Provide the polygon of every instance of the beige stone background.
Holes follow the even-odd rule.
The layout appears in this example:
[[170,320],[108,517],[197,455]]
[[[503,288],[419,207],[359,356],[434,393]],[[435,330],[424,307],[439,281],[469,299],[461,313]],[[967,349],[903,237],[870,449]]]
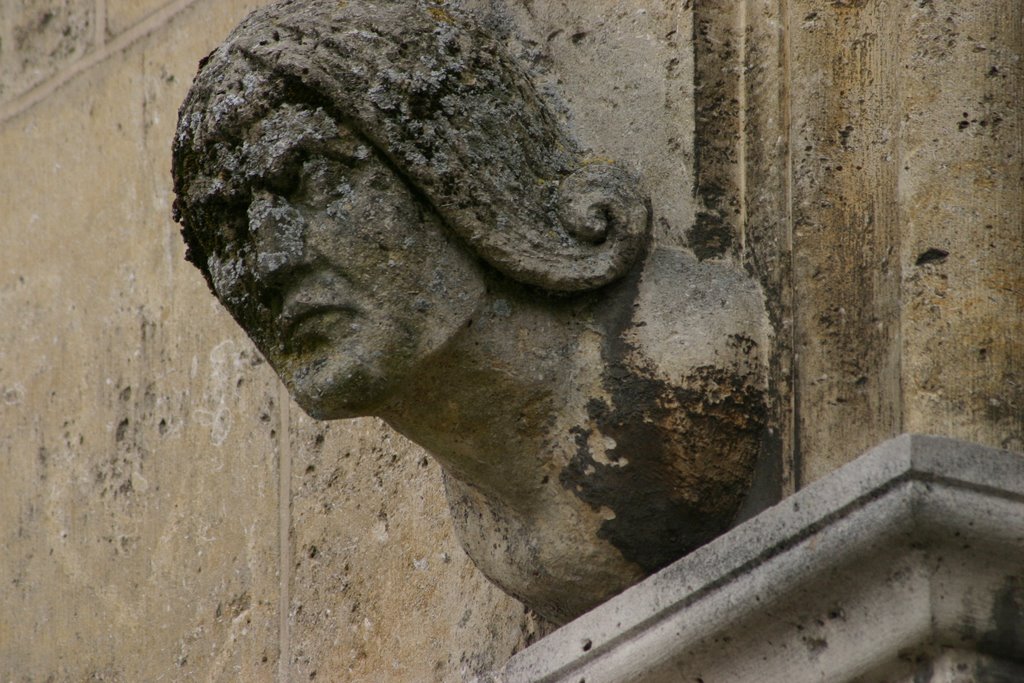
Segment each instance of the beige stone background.
[[[200,59],[258,0],[0,0],[0,681],[473,681],[548,629],[480,577],[452,538],[436,466],[421,451],[373,420],[318,425],[303,417],[188,263],[170,214],[169,147],[176,111]],[[599,0],[465,0],[497,28],[517,26],[509,39],[555,96],[585,144],[640,166],[650,178],[660,240],[689,244],[704,257],[735,257],[763,282],[775,327],[772,373],[775,419],[751,512],[836,468],[885,438],[907,431],[934,433],[1024,451],[1024,7],[1018,0]]]

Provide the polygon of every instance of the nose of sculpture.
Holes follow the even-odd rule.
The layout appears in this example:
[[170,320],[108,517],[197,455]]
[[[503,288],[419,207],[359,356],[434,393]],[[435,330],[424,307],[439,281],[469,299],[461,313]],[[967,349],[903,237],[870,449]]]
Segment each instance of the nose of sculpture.
[[310,265],[310,255],[306,245],[306,222],[300,213],[281,197],[267,191],[257,191],[248,209],[248,217],[250,234],[256,254],[255,272],[257,279],[265,284],[272,285],[295,275]]

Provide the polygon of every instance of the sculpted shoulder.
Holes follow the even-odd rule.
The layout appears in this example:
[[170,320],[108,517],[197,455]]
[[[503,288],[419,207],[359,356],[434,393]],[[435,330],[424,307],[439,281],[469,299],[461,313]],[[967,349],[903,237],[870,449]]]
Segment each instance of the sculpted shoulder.
[[763,378],[769,327],[762,292],[756,282],[731,261],[720,259],[700,261],[689,251],[664,247],[653,250],[638,286],[635,315],[624,336],[628,343],[636,349],[643,349],[643,354],[658,374],[667,379],[678,379],[701,367],[715,367],[742,375],[750,374],[752,381]]

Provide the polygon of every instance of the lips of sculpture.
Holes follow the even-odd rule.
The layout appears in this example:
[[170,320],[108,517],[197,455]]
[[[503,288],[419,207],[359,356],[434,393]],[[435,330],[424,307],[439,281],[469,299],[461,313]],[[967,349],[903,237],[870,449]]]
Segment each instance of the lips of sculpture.
[[350,293],[346,292],[344,280],[331,272],[313,273],[301,279],[285,293],[279,320],[282,332],[282,341],[285,348],[295,350],[312,347],[321,343],[337,342],[351,335],[356,329],[351,323],[355,322],[361,312]]
[[[373,288],[359,278],[360,272],[349,264],[329,261],[310,235],[303,233],[302,237],[308,244],[301,253],[312,253],[291,268],[286,263],[264,282],[277,294],[277,342],[260,348],[302,408],[311,415],[322,419],[366,414],[385,393],[391,378],[386,364],[397,354],[390,348],[410,326],[401,324],[401,311],[390,310],[373,296]],[[345,251],[355,250],[355,245],[347,244]]]
[[285,335],[288,344],[295,348],[309,347],[321,343],[340,340],[351,334],[352,328],[347,324],[357,312],[353,307],[334,305],[324,305],[312,307],[302,307],[288,315],[285,319]]

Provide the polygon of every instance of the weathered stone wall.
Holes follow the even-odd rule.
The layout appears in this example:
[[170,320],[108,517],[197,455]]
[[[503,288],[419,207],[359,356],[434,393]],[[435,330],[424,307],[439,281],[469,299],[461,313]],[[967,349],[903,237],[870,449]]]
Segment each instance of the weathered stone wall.
[[[170,212],[169,145],[177,110],[200,59],[258,0],[0,0],[0,500],[0,678],[7,680],[312,680],[459,680],[494,667],[546,629],[477,573],[453,539],[435,465],[418,449],[372,419],[320,426],[303,417],[183,256]],[[596,3],[467,1],[510,37],[558,97],[578,108],[574,129],[595,151],[641,165],[652,179],[660,239],[687,242],[702,254],[738,257],[764,284],[776,333],[772,367],[775,421],[760,482],[765,502],[780,485],[792,492],[895,433],[925,431],[1017,450],[1024,448],[1024,63],[1024,11],[1016,0],[889,2],[786,0]]]
[[890,2],[795,0],[750,0],[744,3],[710,2],[695,6],[697,184],[704,228],[696,234],[712,247],[737,254],[764,283],[776,330],[773,368],[777,422],[773,446],[780,452],[784,489],[791,492],[835,469],[881,441],[904,432],[933,433],[1019,451],[1024,450],[1024,245],[1024,10],[1017,0]]
[[207,290],[198,271],[185,262],[178,227],[170,220],[170,144],[179,105],[201,59],[255,5],[257,0],[0,0],[0,336],[0,681],[407,681],[462,680],[498,667],[544,628],[518,603],[494,588],[475,570],[453,537],[436,466],[417,448],[372,419],[318,426],[295,408],[250,343]]

